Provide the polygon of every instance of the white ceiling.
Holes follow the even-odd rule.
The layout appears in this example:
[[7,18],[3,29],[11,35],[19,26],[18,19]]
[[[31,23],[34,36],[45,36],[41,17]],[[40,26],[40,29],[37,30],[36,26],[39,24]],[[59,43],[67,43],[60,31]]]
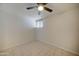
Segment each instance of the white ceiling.
[[66,4],[62,3],[64,4],[58,3],[50,3],[45,6],[47,6],[52,9],[54,10],[52,11],[54,12],[50,13],[46,11],[42,11],[40,16],[39,14],[38,16],[38,10],[36,8],[31,10],[26,10],[27,7],[34,6],[37,4],[33,3],[11,3],[7,4],[9,3],[3,3],[5,4],[0,4],[0,10],[14,14],[15,14],[22,17],[26,17],[28,20],[28,18],[31,19],[36,19],[34,20],[39,19],[42,17],[44,17],[48,15],[53,14],[61,13],[66,10],[69,9],[71,9],[75,7],[75,6],[79,6],[79,4],[68,4],[64,3]]

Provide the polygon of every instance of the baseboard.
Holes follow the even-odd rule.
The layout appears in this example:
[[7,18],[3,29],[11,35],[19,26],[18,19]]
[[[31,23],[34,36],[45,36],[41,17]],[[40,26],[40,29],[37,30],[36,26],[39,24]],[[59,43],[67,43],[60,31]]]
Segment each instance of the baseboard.
[[76,55],[79,55],[79,53],[75,51],[69,49],[59,46],[56,44],[48,42],[42,40],[38,40],[38,41],[48,44],[52,46],[54,46],[60,49],[64,49],[62,50],[72,53]]

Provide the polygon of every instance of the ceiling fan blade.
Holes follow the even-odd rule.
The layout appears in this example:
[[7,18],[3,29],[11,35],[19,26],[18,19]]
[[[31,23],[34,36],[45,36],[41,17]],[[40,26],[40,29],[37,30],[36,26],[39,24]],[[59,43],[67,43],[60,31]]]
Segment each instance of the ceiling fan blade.
[[27,7],[26,9],[30,10],[31,9],[36,8],[38,6],[34,6],[32,7]]
[[44,11],[45,10],[49,12],[52,12],[53,10],[47,7],[44,7]]
[[49,3],[47,3],[37,3],[37,5],[45,5]]
[[27,7],[29,8],[25,8],[27,9],[30,10],[28,9],[33,9],[35,7]]

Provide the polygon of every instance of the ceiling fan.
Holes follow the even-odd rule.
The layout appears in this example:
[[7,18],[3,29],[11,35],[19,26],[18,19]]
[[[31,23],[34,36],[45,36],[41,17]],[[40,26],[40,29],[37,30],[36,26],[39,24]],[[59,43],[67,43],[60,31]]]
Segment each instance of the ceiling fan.
[[53,10],[45,6],[49,3],[37,3],[36,2],[37,6],[28,7],[25,9],[30,10],[36,8],[37,8],[39,12],[38,13],[40,16],[40,12],[44,10],[49,11],[47,12],[52,12]]

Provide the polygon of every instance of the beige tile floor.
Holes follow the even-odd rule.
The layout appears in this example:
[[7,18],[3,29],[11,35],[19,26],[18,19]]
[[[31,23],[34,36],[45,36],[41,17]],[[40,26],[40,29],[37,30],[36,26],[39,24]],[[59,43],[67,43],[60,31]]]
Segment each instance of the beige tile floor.
[[60,49],[56,47],[52,46],[48,44],[37,41],[32,41],[34,42],[31,42],[27,44],[25,44],[15,47],[5,50],[6,51],[1,54],[0,55],[7,56],[75,56],[75,54],[68,52],[62,49]]

